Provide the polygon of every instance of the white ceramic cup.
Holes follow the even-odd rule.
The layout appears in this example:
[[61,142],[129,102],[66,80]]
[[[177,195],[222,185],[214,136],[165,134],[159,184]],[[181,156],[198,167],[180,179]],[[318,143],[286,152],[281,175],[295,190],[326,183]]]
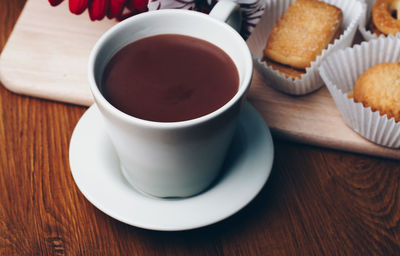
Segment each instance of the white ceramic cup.
[[[134,16],[116,25],[104,34],[95,45],[90,55],[88,75],[91,88],[94,99],[104,119],[106,130],[114,146],[120,160],[122,172],[129,183],[139,190],[148,194],[159,197],[185,197],[197,194],[206,189],[215,179],[218,175],[233,136],[240,110],[244,102],[246,92],[250,86],[253,69],[251,54],[245,42],[237,32],[223,21],[227,21],[237,25],[237,19],[232,15],[237,7],[233,2],[221,1],[209,15],[189,10],[160,10],[148,12]],[[124,46],[139,39],[158,34],[181,34],[203,39],[219,47],[230,56],[238,70],[240,83],[238,91],[234,97],[222,107],[211,113],[201,117],[186,121],[176,122],[156,122],[144,120],[128,115],[111,105],[102,95],[100,86],[103,70],[112,56]]]

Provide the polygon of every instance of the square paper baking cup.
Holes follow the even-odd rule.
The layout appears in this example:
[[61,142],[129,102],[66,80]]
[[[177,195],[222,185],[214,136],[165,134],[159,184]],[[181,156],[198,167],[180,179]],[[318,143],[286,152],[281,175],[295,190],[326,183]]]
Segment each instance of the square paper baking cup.
[[[364,20],[362,20],[359,26],[359,29],[360,33],[364,39],[364,40],[369,41],[373,39],[377,39],[379,36],[374,33],[373,33],[368,29],[369,23],[371,19],[372,14],[372,10],[373,6],[376,1],[377,0],[365,0],[367,8],[366,11],[366,16]],[[400,33],[397,33],[396,36],[399,37],[400,37]],[[380,35],[379,37],[387,37],[384,35]]]
[[294,0],[271,0],[266,3],[264,15],[257,26],[258,34],[252,40],[257,40],[256,47],[253,47],[254,63],[256,69],[268,84],[278,90],[293,95],[303,95],[311,92],[321,87],[323,83],[318,72],[318,68],[323,58],[333,51],[339,49],[344,48],[351,45],[353,41],[355,33],[361,20],[365,17],[366,7],[364,2],[356,0],[322,0],[325,2],[339,7],[343,13],[343,23],[342,28],[343,32],[339,38],[335,40],[333,44],[329,44],[328,48],[323,50],[322,54],[317,57],[306,70],[306,73],[302,75],[301,79],[295,79],[287,78],[282,74],[268,66],[262,59],[265,46],[271,30],[280,17]]
[[348,98],[348,94],[353,91],[354,85],[360,75],[371,67],[379,63],[400,61],[400,39],[393,36],[388,36],[365,42],[360,45],[356,45],[352,48],[347,48],[333,53],[324,60],[319,70],[321,76],[333,98],[338,109],[347,125],[362,136],[375,143],[387,147],[396,148],[400,148],[400,122],[395,123],[394,118],[388,119],[386,115],[381,116],[378,111],[373,112],[370,107],[365,108],[362,103],[356,103],[351,99]]

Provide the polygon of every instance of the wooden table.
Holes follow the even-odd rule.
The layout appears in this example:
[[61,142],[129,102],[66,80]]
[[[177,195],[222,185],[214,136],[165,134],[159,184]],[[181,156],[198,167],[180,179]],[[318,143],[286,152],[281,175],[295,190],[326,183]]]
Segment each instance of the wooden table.
[[[1,86],[0,91],[0,255],[295,255],[400,255],[400,162],[313,147],[284,141],[274,137],[276,155],[271,177],[265,187],[252,203],[235,215],[219,223],[196,230],[180,232],[159,232],[140,229],[121,223],[104,214],[87,201],[75,185],[69,168],[68,155],[69,142],[73,129],[86,108],[21,96],[9,92]],[[0,52],[3,47],[24,4],[24,0],[0,0]]]

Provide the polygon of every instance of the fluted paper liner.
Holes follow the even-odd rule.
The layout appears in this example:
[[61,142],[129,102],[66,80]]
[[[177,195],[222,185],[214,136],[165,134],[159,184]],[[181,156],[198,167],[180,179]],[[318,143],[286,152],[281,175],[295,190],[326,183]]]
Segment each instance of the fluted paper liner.
[[[370,31],[368,27],[369,27],[369,23],[371,22],[372,10],[373,6],[376,1],[377,0],[365,0],[365,1],[366,5],[367,6],[365,19],[363,20],[362,21],[359,26],[359,30],[364,40],[369,41],[373,39],[377,39],[378,35]],[[398,37],[400,37],[400,32],[395,35]],[[386,37],[386,36],[382,34],[379,37]],[[364,1],[364,0],[360,0],[360,1]]]
[[318,72],[318,68],[325,57],[330,53],[335,50],[341,49],[351,45],[353,41],[355,33],[361,20],[365,18],[366,6],[363,1],[355,0],[322,0],[325,2],[337,6],[342,10],[343,14],[342,35],[331,44],[312,62],[310,67],[306,68],[306,73],[302,75],[301,79],[296,78],[295,80],[286,77],[278,71],[274,70],[263,61],[263,49],[264,49],[271,30],[280,17],[294,0],[271,0],[267,2],[263,18],[257,26],[262,28],[264,37],[261,44],[260,42],[254,52],[253,50],[255,68],[268,83],[271,86],[280,91],[294,95],[303,95],[311,92],[321,87],[323,82]]
[[364,42],[360,45],[356,45],[352,48],[347,48],[333,53],[326,58],[321,65],[320,70],[320,75],[328,88],[346,124],[362,136],[371,141],[377,144],[393,148],[400,148],[400,122],[395,123],[394,118],[388,119],[386,115],[380,115],[379,111],[372,111],[370,107],[366,108],[362,103],[355,103],[352,98],[348,98],[348,94],[353,91],[354,85],[360,75],[368,69],[379,63],[400,61],[400,39],[390,35],[387,37],[382,37],[368,42]]

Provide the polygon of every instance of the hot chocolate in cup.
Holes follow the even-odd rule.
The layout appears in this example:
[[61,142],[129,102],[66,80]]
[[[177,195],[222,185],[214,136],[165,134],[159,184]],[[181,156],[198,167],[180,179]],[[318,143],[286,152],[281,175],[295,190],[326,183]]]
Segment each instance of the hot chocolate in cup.
[[[89,59],[89,80],[95,103],[99,109],[104,120],[106,129],[119,158],[123,175],[134,188],[147,194],[158,197],[188,197],[200,193],[209,187],[221,172],[221,168],[233,136],[238,118],[251,82],[253,68],[251,54],[243,38],[230,26],[224,22],[228,20],[230,24],[238,24],[237,5],[229,1],[220,1],[209,15],[189,10],[158,10],[137,15],[117,24],[104,34],[94,46]],[[209,102],[212,97],[218,93],[216,88],[206,86],[213,81],[213,76],[223,76],[213,86],[217,87],[226,80],[236,81],[236,90],[218,106],[194,116],[177,119],[164,119],[162,112],[157,118],[149,118],[132,113],[117,104],[121,101],[117,96],[113,101],[105,90],[105,78],[113,59],[118,65],[118,53],[123,51],[127,47],[141,41],[145,45],[149,45],[146,40],[153,40],[153,44],[157,45],[157,38],[170,37],[185,40],[193,40],[201,45],[211,45],[221,50],[230,61],[213,74],[203,83],[206,90],[200,101]],[[230,62],[236,71],[237,80],[231,78],[232,73],[225,73],[224,68]],[[150,98],[137,105],[134,109],[144,109],[147,101],[159,104],[159,98]],[[109,78],[110,88],[124,97],[123,89],[113,89],[113,78]],[[146,64],[144,60],[144,68],[153,69],[158,66],[151,61]],[[164,84],[158,72],[153,73],[160,87]],[[178,84],[185,91],[185,83],[189,87],[194,81]],[[187,110],[194,109],[196,103],[186,105]],[[192,60],[188,53],[188,66],[197,62]],[[135,99],[133,92],[132,101],[151,96],[141,96]],[[128,78],[133,87],[136,79]],[[193,90],[201,86],[201,82],[196,86]],[[199,79],[194,75],[191,79]],[[177,94],[183,94],[178,89]]]

